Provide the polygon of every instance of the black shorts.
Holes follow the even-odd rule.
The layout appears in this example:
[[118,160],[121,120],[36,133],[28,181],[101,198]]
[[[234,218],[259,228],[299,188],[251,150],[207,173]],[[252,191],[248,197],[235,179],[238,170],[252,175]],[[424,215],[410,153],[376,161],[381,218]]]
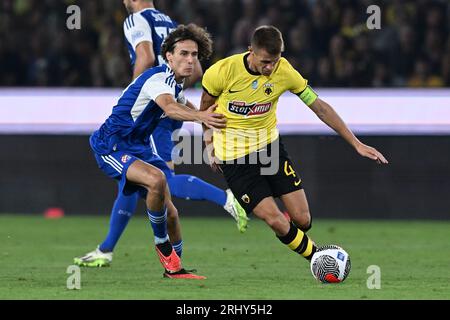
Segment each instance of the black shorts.
[[269,145],[257,152],[248,155],[242,158],[231,161],[225,162],[220,165],[228,185],[231,190],[243,208],[249,213],[257,206],[260,201],[267,197],[272,197],[276,198],[294,191],[302,189],[302,185],[300,177],[294,169],[292,162],[279,138]]

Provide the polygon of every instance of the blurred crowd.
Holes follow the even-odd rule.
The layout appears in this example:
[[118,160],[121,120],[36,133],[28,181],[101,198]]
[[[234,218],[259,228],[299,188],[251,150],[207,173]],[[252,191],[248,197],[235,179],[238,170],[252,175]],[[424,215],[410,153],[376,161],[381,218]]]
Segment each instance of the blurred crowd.
[[[231,54],[246,51],[253,28],[263,24],[273,24],[283,32],[286,48],[284,55],[314,87],[439,87],[450,86],[450,1],[445,0],[201,0],[156,0],[154,5],[180,23],[194,22],[207,28],[213,36],[215,50],[212,59],[204,64],[205,68],[215,61]],[[124,41],[122,24],[127,15],[121,0],[1,0],[0,5],[0,86],[42,86],[123,87],[127,85],[131,76],[129,58]],[[67,7],[76,3],[81,9],[81,30],[70,30],[66,29]],[[368,30],[366,22],[370,15],[366,11],[370,5],[378,5],[381,10],[381,29]]]

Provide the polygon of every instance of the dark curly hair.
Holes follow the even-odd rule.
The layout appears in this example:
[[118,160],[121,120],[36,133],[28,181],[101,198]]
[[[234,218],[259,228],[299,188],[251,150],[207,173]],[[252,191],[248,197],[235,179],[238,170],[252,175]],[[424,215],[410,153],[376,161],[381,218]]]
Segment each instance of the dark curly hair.
[[162,48],[161,55],[167,62],[166,53],[169,52],[173,53],[175,46],[177,42],[187,40],[191,40],[197,43],[198,47],[198,56],[199,60],[203,60],[207,59],[211,56],[212,52],[212,42],[211,35],[204,29],[200,27],[193,23],[186,25],[179,25],[175,30],[171,32],[162,44]]

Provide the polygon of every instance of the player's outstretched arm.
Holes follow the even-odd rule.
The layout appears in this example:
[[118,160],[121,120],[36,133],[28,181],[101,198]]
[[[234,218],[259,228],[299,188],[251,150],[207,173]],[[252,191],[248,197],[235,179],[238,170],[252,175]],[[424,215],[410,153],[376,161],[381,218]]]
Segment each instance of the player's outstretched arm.
[[206,126],[210,128],[218,129],[222,129],[226,127],[226,120],[224,116],[220,114],[213,112],[218,105],[212,105],[207,109],[203,111],[198,111],[194,109],[189,108],[182,104],[177,103],[172,95],[168,94],[160,94],[155,100],[158,105],[165,113],[169,117],[176,120],[189,121],[196,121],[200,122]]
[[152,43],[148,41],[143,41],[137,45],[136,50],[136,60],[133,71],[133,80],[141,74],[147,69],[153,66],[155,62],[155,57],[152,45]]
[[335,131],[346,140],[349,144],[353,146],[358,153],[362,156],[369,158],[381,164],[387,164],[388,162],[385,158],[379,151],[372,147],[364,144],[355,137],[355,136],[336,112],[329,104],[319,98],[318,98],[309,106],[322,121]]

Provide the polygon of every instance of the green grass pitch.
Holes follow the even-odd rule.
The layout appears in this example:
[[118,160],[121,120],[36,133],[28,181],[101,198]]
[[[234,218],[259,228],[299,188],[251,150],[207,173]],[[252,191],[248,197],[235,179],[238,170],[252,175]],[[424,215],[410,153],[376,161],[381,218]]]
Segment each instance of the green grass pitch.
[[[68,276],[67,269],[72,263],[73,258],[95,248],[107,232],[108,217],[72,216],[51,220],[36,216],[0,215],[0,299],[165,299],[176,300],[207,299],[211,300],[240,299],[270,300],[301,299],[450,299],[450,221],[386,221],[314,220],[313,228],[308,234],[319,244],[337,244],[347,250],[351,257],[352,269],[345,283],[323,285],[312,278],[308,262],[280,243],[264,223],[253,217],[247,233],[239,234],[231,218],[181,218],[184,240],[183,264],[187,268],[196,268],[199,274],[208,276],[206,281],[162,279],[162,270],[153,248],[151,227],[143,216],[133,218],[115,250],[112,267],[97,269],[81,268],[81,290],[69,290],[66,285]],[[381,275],[381,289],[369,289],[366,284],[372,273],[366,273],[370,265],[380,266]]]

